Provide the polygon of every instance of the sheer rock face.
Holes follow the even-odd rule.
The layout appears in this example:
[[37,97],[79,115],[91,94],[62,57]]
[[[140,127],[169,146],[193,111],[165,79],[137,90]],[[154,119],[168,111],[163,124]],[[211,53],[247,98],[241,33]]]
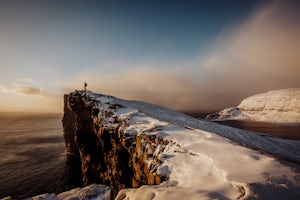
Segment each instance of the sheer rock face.
[[159,159],[152,155],[158,145],[162,146],[164,142],[160,137],[154,135],[138,134],[136,130],[128,130],[128,121],[130,116],[124,117],[115,113],[123,106],[107,101],[96,100],[86,95],[85,91],[77,91],[64,96],[64,115],[63,119],[64,135],[68,157],[72,161],[70,168],[81,169],[79,175],[83,185],[86,186],[93,183],[98,183],[108,185],[112,190],[112,196],[115,196],[119,190],[131,187],[139,187],[145,184],[153,185],[154,184],[160,184],[163,178],[156,172],[154,163],[160,164]]

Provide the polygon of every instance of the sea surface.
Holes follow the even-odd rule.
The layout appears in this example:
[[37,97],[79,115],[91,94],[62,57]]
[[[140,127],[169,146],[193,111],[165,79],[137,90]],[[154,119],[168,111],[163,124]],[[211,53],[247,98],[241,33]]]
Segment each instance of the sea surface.
[[64,175],[66,159],[66,156],[61,119],[62,115],[54,115],[6,115],[1,115],[0,120],[0,198],[11,196],[19,198],[22,198],[50,192],[61,192],[64,187]]

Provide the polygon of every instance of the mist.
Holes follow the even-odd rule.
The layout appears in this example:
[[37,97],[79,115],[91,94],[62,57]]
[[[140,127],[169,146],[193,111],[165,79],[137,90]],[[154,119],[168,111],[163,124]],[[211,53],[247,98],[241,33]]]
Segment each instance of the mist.
[[300,87],[299,75],[300,69],[300,12],[300,4],[295,1],[285,1],[278,2],[274,1],[270,4],[264,5],[258,8],[243,22],[223,31],[216,40],[210,51],[191,60],[180,66],[175,64],[158,68],[154,64],[149,66],[139,65],[109,73],[84,70],[74,76],[68,81],[66,91],[70,89],[76,89],[86,81],[90,90],[127,99],[142,100],[178,110],[216,110],[237,105],[244,98],[251,95],[272,90],[295,87]]

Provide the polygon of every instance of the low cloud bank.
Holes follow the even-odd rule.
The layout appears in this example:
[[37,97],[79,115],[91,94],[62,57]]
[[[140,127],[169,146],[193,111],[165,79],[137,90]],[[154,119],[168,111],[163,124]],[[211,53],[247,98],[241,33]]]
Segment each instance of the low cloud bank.
[[29,95],[39,95],[41,92],[42,91],[38,88],[33,87],[24,85],[19,85],[15,84],[14,87],[16,92],[19,93]]

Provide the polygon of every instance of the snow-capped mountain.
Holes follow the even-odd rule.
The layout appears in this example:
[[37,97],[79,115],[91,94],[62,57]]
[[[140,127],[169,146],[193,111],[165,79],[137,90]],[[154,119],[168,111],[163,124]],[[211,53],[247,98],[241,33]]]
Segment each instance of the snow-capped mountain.
[[295,88],[291,89],[276,90],[251,96],[245,99],[236,107],[231,108],[227,108],[217,113],[212,114],[206,117],[211,120],[233,120],[231,119],[240,120],[249,120],[270,122],[279,123],[300,123],[300,88]]

